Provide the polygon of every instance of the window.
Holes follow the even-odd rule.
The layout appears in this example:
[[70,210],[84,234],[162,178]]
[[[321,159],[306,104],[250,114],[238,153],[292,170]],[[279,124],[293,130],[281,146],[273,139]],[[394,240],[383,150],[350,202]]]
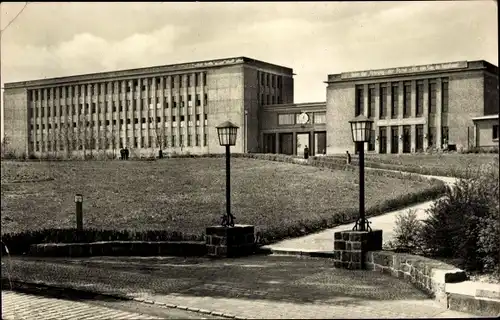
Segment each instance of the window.
[[191,86],[191,75],[187,75],[187,85],[188,87]]
[[195,86],[198,87],[199,85],[199,75],[197,74],[194,75],[195,82]]
[[291,125],[295,124],[295,114],[279,114],[278,117],[278,125]]
[[131,124],[131,119],[127,119],[127,124]]
[[110,122],[109,120],[106,120],[106,126],[109,126]]
[[384,119],[386,116],[386,111],[387,87],[381,87],[380,90],[380,100],[379,98],[380,103],[379,118]]
[[392,85],[392,89],[391,98],[392,96],[391,103],[391,117],[393,118],[397,117],[398,113],[399,103],[399,88],[397,84],[393,84],[395,85]]
[[314,114],[314,123],[317,124],[322,124],[326,123],[326,112],[317,112],[315,113]]
[[134,118],[134,123],[137,124],[138,124],[138,118]]
[[207,134],[204,134],[203,143],[204,146],[207,146],[207,141],[208,137],[207,139]]
[[422,82],[418,82],[416,88],[416,116],[418,117],[422,116],[423,110],[424,91],[424,87]]
[[197,134],[195,136],[195,146],[200,146],[200,136],[201,135]]
[[492,137],[495,141],[495,139],[499,139],[499,125],[493,125],[492,132],[493,130],[492,135]]
[[411,84],[407,83],[405,83],[404,86],[404,98],[403,113],[403,117],[406,118],[411,116]]
[[442,93],[441,91],[442,97],[442,111],[443,113],[447,113],[448,111],[448,94],[449,96],[448,87],[448,82],[447,80],[443,80],[442,85]]
[[157,117],[156,119],[158,124],[161,120],[161,117]]
[[208,101],[208,96],[205,92],[204,97],[204,105],[207,105]]
[[204,114],[204,126],[207,126],[208,119],[207,121],[208,118],[208,115],[206,114]]
[[183,76],[181,76],[183,75],[179,76],[178,80],[179,82],[179,88],[183,88]]
[[200,95],[198,94],[196,94],[196,106],[200,106],[201,104]]
[[120,125],[123,125],[124,124],[124,120],[122,119],[120,119]]
[[188,134],[187,137],[187,146],[190,147],[191,145],[191,139],[192,139],[190,134]]
[[436,83],[431,82],[429,88],[429,113],[435,113],[436,111],[436,102],[437,90]]
[[205,86],[207,82],[206,73],[203,73],[202,76],[202,85]]
[[355,113],[355,117],[364,113],[364,105],[363,88],[359,87],[357,87],[356,90],[356,94]]
[[373,129],[371,130],[370,141],[368,143],[368,151],[374,151],[375,149],[375,130]]
[[369,105],[368,106],[368,117],[373,117],[375,113],[375,96],[376,96],[374,88],[370,88],[368,94],[369,94],[368,101]]

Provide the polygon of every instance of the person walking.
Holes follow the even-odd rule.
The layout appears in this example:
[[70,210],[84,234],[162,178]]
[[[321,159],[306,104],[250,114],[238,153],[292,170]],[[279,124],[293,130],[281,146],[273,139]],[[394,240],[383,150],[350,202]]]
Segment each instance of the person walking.
[[304,159],[308,159],[309,155],[309,150],[307,144],[304,149]]
[[349,164],[347,165],[351,164],[351,156],[347,150],[346,153],[346,164]]

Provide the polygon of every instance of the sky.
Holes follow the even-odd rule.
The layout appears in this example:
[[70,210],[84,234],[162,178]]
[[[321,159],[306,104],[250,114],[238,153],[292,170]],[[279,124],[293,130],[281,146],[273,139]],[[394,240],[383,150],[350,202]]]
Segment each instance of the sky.
[[145,2],[43,2],[29,2],[26,8],[8,28],[3,30],[23,7],[23,2],[2,2],[0,11],[1,41],[1,83],[29,80],[212,59],[243,56],[293,68],[295,73],[295,103],[326,101],[325,81],[328,74],[351,71],[466,60],[486,60],[498,66],[498,36],[497,5],[496,1],[440,1],[348,2],[337,2]]

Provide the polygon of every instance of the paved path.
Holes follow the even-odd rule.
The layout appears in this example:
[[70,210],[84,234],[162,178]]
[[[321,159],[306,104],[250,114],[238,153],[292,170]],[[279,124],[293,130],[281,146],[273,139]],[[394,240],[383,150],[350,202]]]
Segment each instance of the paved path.
[[[333,246],[334,232],[345,230],[350,230],[354,227],[354,223],[339,226],[316,233],[301,237],[281,241],[264,247],[264,248],[285,250],[294,251],[333,251]],[[431,206],[434,201],[429,201],[422,203],[398,210],[389,212],[380,216],[369,218],[372,223],[371,226],[374,229],[383,229],[383,241],[385,242],[393,239],[394,230],[396,219],[398,215],[411,209],[415,210],[419,219],[423,219],[427,217],[426,210]],[[447,177],[420,175],[424,177],[439,179],[446,183],[448,185],[452,185],[458,179],[450,177]],[[370,168],[370,170],[377,170],[398,172],[400,171],[387,170]],[[415,175],[415,173],[410,174]]]
[[140,319],[160,319],[162,318],[138,313],[127,312],[106,307],[92,305],[87,303],[51,298],[8,291],[2,291],[2,319],[31,319],[35,320],[50,319]]
[[[330,259],[277,256],[251,256],[246,258],[217,260],[202,258],[156,257],[94,257],[82,259],[72,259],[56,258],[48,259],[16,258],[12,259],[11,277],[80,289],[90,289],[105,293],[119,293],[156,302],[247,318],[422,318],[452,316],[448,311],[409,283],[388,275],[366,271],[335,269]],[[471,315],[461,313],[459,317],[471,317]]]

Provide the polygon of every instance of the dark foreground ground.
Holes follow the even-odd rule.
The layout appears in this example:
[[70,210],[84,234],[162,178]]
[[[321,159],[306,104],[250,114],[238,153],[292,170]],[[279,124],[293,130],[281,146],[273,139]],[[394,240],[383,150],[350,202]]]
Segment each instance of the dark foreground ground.
[[277,256],[254,256],[240,259],[212,260],[200,258],[157,257],[153,258],[127,257],[97,257],[82,259],[53,259],[13,258],[2,267],[2,278],[20,279],[27,281],[40,281],[48,284],[142,298],[157,302],[213,311],[249,318],[392,318],[439,317],[446,316],[449,312],[408,283],[392,277],[369,271],[354,271],[334,269],[331,260]]

